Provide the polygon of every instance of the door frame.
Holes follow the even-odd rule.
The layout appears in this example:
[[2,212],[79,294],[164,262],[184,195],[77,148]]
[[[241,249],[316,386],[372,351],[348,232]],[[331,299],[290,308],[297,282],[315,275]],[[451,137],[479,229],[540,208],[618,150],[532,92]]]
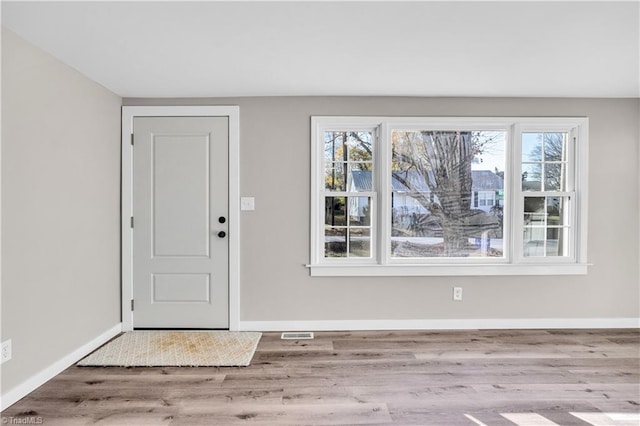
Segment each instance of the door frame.
[[229,331],[239,331],[240,305],[240,278],[239,261],[240,221],[239,183],[240,179],[239,142],[239,106],[122,106],[121,166],[121,293],[122,331],[131,331],[134,327],[131,303],[133,296],[133,244],[131,221],[133,214],[133,161],[131,140],[133,132],[133,117],[157,117],[206,116],[228,117],[229,123],[229,252]]

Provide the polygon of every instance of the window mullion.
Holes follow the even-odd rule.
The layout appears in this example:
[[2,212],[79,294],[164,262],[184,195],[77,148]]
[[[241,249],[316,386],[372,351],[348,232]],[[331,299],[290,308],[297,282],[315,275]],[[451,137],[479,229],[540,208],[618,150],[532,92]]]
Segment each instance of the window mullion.
[[569,199],[569,211],[564,214],[569,218],[569,225],[568,229],[570,246],[570,256],[577,260],[579,259],[579,250],[578,239],[582,236],[577,226],[578,222],[577,187],[577,177],[578,179],[577,168],[578,164],[577,159],[577,128],[569,130],[567,143],[568,147],[567,152],[567,158],[566,169],[568,174],[566,183],[567,187],[566,189],[572,193]]
[[376,180],[378,196],[378,209],[377,222],[373,224],[376,229],[378,242],[377,247],[378,263],[385,265],[389,263],[390,256],[391,216],[391,187],[390,183],[391,179],[391,140],[389,127],[386,123],[382,123],[377,130],[377,162],[375,167],[376,173]]
[[522,190],[522,131],[519,125],[515,124],[512,128],[512,139],[510,143],[512,150],[510,166],[512,166],[512,177],[511,181],[512,189],[512,195],[511,210],[512,210],[510,231],[512,244],[512,262],[520,262],[524,257],[524,240],[523,236],[524,232],[524,194]]

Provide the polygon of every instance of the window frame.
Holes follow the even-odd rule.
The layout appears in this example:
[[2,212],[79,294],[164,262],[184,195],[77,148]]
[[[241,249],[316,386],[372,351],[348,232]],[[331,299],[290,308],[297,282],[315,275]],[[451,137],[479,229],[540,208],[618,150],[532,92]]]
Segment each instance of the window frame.
[[[588,119],[569,119],[553,117],[555,118],[531,118],[515,126],[514,137],[521,142],[523,133],[549,133],[560,132],[568,134],[568,151],[567,170],[570,175],[567,181],[565,191],[529,191],[523,191],[520,184],[517,189],[518,197],[515,214],[520,218],[524,217],[524,197],[553,196],[570,197],[569,207],[570,227],[574,235],[569,240],[569,256],[545,257],[525,256],[523,248],[524,242],[524,221],[516,222],[514,228],[515,241],[513,245],[522,248],[514,252],[515,262],[522,264],[533,264],[546,263],[551,266],[556,265],[586,264],[587,216],[588,205],[587,200],[587,155]],[[515,147],[515,154],[517,159],[522,159],[522,143],[517,143]],[[522,161],[519,161],[520,167],[519,173],[513,173],[514,182],[520,178],[522,171]],[[541,180],[544,181],[545,177],[541,175]]]
[[[334,265],[341,267],[346,264],[355,265],[374,265],[378,264],[377,254],[379,250],[378,243],[379,230],[377,226],[378,220],[378,200],[379,184],[376,178],[376,171],[379,160],[377,158],[377,148],[379,137],[379,126],[371,126],[369,121],[360,117],[331,117],[331,126],[323,126],[324,119],[316,121],[316,117],[312,117],[312,129],[316,130],[311,139],[316,141],[311,153],[312,160],[311,173],[311,181],[312,193],[318,196],[311,196],[311,252],[312,264]],[[325,190],[324,177],[324,131],[348,132],[353,131],[365,132],[370,131],[372,136],[372,191],[360,192],[339,191],[331,192]],[[325,198],[330,196],[339,197],[351,197],[356,196],[371,197],[370,224],[370,248],[371,254],[370,258],[356,257],[340,257],[330,258],[324,257],[324,250],[325,210],[324,206]]]
[[[415,117],[311,116],[311,195],[310,270],[311,276],[453,276],[476,275],[579,275],[587,273],[588,139],[588,117]],[[397,130],[491,130],[506,131],[505,156],[503,248],[504,258],[392,258],[391,253],[391,133]],[[361,193],[372,198],[371,221],[371,258],[324,258],[324,135],[324,131],[371,131],[373,152],[372,193]],[[573,233],[569,243],[570,256],[546,257],[524,257],[524,196],[532,196],[531,191],[522,191],[521,177],[522,169],[522,134],[526,132],[567,132],[571,140],[567,166],[572,169],[575,186],[571,192],[569,187],[566,192],[571,194],[570,227]]]

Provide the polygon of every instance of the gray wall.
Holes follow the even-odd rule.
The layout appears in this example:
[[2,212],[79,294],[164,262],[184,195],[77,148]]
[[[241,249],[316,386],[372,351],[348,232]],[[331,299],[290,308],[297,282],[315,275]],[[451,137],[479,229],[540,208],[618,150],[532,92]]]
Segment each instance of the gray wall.
[[2,29],[2,206],[2,339],[12,339],[13,359],[2,365],[2,390],[3,394],[90,341],[120,322],[119,258],[120,98],[7,30]]
[[[241,213],[241,321],[409,319],[611,318],[640,317],[639,271],[638,150],[640,101],[636,99],[564,99],[402,98],[312,97],[272,98],[124,99],[123,105],[239,105],[241,129],[241,196],[256,196],[256,211]],[[311,115],[582,116],[590,117],[590,189],[588,258],[593,265],[586,276],[349,278],[311,278],[304,265],[309,262],[310,119]],[[450,300],[453,285],[464,287],[464,301],[455,303]]]

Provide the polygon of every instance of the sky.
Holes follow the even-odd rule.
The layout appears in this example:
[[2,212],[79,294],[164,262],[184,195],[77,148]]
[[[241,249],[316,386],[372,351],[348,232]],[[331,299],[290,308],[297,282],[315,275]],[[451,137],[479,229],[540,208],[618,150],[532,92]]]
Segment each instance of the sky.
[[482,132],[482,137],[492,138],[492,142],[486,144],[482,154],[478,155],[475,162],[472,165],[472,170],[486,170],[495,171],[496,167],[500,171],[505,171],[505,144],[506,132]]

